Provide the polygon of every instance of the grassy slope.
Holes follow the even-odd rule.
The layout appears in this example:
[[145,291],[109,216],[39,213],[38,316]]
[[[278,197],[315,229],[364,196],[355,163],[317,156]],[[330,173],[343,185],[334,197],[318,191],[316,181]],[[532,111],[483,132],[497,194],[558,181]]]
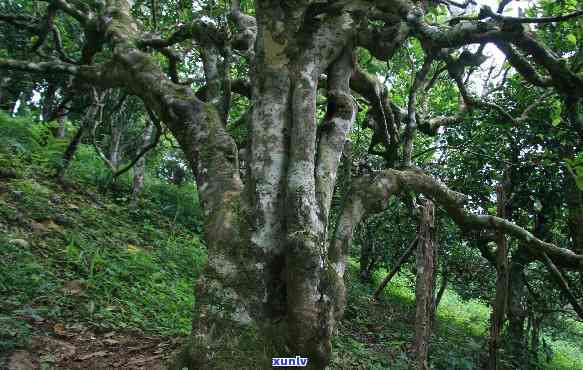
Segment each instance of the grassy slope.
[[[169,204],[192,200],[187,195],[182,199],[175,198],[182,194],[194,193],[194,189],[184,189],[165,184],[150,184],[141,207],[132,210],[122,193],[101,195],[95,185],[101,166],[94,157],[92,167],[79,161],[71,169],[71,189],[66,191],[50,179],[49,163],[45,160],[49,153],[35,153],[34,157],[13,144],[22,144],[27,150],[32,144],[15,141],[11,143],[4,140],[0,145],[0,259],[0,367],[11,350],[30,345],[30,339],[40,334],[65,337],[69,329],[81,324],[101,333],[109,331],[132,331],[138,335],[155,335],[170,337],[188,334],[193,303],[193,285],[206,257],[205,249],[194,232],[198,227],[191,218],[180,217],[179,210],[168,212],[165,207]],[[79,156],[92,157],[90,148],[82,147]],[[166,196],[174,199],[161,199],[160,186]]]

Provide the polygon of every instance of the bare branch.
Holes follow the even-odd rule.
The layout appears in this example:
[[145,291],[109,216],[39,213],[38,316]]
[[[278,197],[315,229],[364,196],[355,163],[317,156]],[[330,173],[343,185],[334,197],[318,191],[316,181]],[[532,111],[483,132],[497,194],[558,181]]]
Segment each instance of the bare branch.
[[40,62],[36,63],[20,60],[0,58],[0,69],[6,69],[37,73],[61,73],[75,75],[79,75],[81,71],[80,67],[74,65],[56,61],[48,62]]
[[377,301],[380,295],[386,286],[391,280],[399,270],[401,266],[413,253],[419,239],[419,235],[417,235],[409,245],[405,251],[397,261],[395,265],[391,271],[386,276],[379,285],[372,296],[371,301]]
[[78,4],[74,4],[70,1],[66,0],[41,0],[47,2],[54,6],[65,13],[69,15],[75,19],[80,23],[84,25],[89,22],[89,20],[94,16],[88,10],[85,6],[83,10],[79,8]]
[[129,164],[120,170],[114,173],[114,178],[118,177],[126,172],[136,165],[136,164],[143,156],[156,147],[159,143],[163,130],[159,120],[152,111],[150,108],[146,108],[151,121],[156,127],[156,135],[154,140],[149,144],[143,148]]
[[[506,55],[509,61],[526,80],[538,86],[553,86],[565,94],[579,96],[583,95],[583,78],[573,72],[550,50],[532,35],[525,31],[519,23],[510,27],[499,24],[502,22],[486,22],[482,21],[468,22],[460,22],[450,27],[429,25],[422,18],[421,13],[411,11],[407,15],[407,21],[414,35],[436,47],[443,48],[455,48],[474,43],[495,42]],[[526,59],[512,49],[509,44],[515,45],[524,55],[531,55],[535,63],[543,67],[549,73],[550,79],[542,78]]]
[[579,10],[574,12],[562,15],[556,16],[542,17],[536,18],[503,16],[503,15],[493,12],[491,8],[487,6],[481,8],[479,17],[480,19],[491,18],[498,21],[512,23],[546,23],[559,22],[571,19],[578,17],[583,16],[583,10]]
[[41,62],[34,62],[4,58],[0,58],[0,69],[17,70],[27,72],[44,74],[51,73],[58,73],[72,75],[86,82],[90,82],[103,88],[108,88],[119,87],[121,83],[121,79],[116,70],[112,68],[109,64],[96,65],[92,66],[84,65],[75,65],[59,61]]
[[399,170],[389,169],[375,175],[365,175],[355,180],[350,194],[340,215],[334,240],[331,250],[335,261],[342,261],[342,257],[337,255],[343,251],[347,251],[351,242],[353,229],[364,217],[383,211],[388,206],[388,202],[391,197],[405,191],[414,191],[428,197],[443,208],[462,230],[468,233],[485,229],[502,232],[524,242],[520,244],[521,248],[526,248],[529,254],[538,259],[544,258],[542,254],[547,254],[555,264],[583,272],[583,255],[579,255],[569,250],[541,240],[525,229],[505,219],[490,215],[470,213],[464,206],[467,199],[465,195],[451,190],[444,184],[418,170]]
[[404,142],[404,152],[403,161],[406,167],[410,165],[413,146],[413,142],[417,128],[416,106],[417,102],[416,101],[417,91],[420,89],[424,89],[424,85],[426,84],[426,78],[434,58],[432,55],[428,55],[425,60],[421,70],[415,74],[415,79],[409,95],[408,106],[407,125],[405,129]]
[[513,67],[529,82],[534,85],[544,87],[551,86],[551,82],[550,78],[541,76],[531,65],[528,60],[518,53],[512,46],[507,43],[503,42],[496,42],[496,46],[505,54],[508,60]]
[[549,257],[546,253],[543,253],[543,259],[542,259],[544,263],[555,279],[561,290],[567,297],[573,308],[578,315],[581,320],[583,320],[583,308],[578,302],[571,290],[567,281],[564,276],[561,272]]

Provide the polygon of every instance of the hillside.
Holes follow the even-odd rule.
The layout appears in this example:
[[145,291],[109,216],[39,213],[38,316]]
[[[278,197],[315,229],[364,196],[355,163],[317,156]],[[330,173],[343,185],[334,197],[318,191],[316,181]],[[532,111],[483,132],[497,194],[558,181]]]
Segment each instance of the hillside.
[[198,228],[196,215],[180,209],[182,202],[189,202],[195,208],[195,194],[191,184],[180,188],[171,184],[149,183],[140,207],[129,207],[122,180],[116,190],[99,188],[100,162],[93,156],[92,148],[83,146],[77,156],[94,158],[90,165],[79,160],[74,163],[67,187],[56,184],[50,176],[51,149],[62,147],[58,141],[42,147],[35,139],[20,140],[19,137],[35,138],[25,120],[8,120],[3,116],[0,162],[0,362],[4,363],[12,351],[19,349],[33,350],[35,361],[59,368],[130,367],[154,368],[171,353],[190,331],[190,314],[193,303],[192,287],[205,259],[205,250],[195,232]]

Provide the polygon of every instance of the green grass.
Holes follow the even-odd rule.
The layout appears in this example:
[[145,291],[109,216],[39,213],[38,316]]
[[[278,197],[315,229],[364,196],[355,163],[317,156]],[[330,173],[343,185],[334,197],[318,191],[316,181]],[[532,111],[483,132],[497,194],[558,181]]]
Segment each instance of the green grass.
[[[164,336],[186,335],[190,332],[195,283],[206,260],[206,249],[197,235],[201,224],[196,192],[193,186],[178,186],[149,178],[139,207],[129,207],[129,179],[122,179],[115,190],[109,190],[101,180],[103,165],[87,146],[82,147],[68,174],[71,188],[66,191],[49,177],[54,173],[55,157],[44,151],[53,150],[52,138],[33,134],[39,128],[23,119],[13,120],[0,115],[0,132],[10,136],[0,137],[0,221],[0,358],[15,348],[25,346],[31,335],[57,323],[68,325],[82,323],[96,330],[129,330]],[[40,139],[50,142],[45,146],[41,145]]]
[[[172,221],[157,212],[133,210],[104,201],[99,208],[89,200],[75,194],[59,194],[62,204],[52,205],[49,198],[57,193],[31,179],[10,181],[4,185],[8,192],[0,193],[0,213],[7,216],[2,218],[4,231],[0,237],[0,318],[6,321],[12,319],[19,320],[25,310],[49,320],[71,321],[82,320],[100,328],[132,328],[167,335],[188,334],[190,326],[190,317],[193,304],[193,286],[206,257],[205,249],[195,234],[187,230],[172,232]],[[25,328],[25,320],[15,326]],[[30,231],[30,225],[36,225],[37,230]],[[14,192],[18,192],[17,199],[12,199]],[[66,225],[57,225],[55,218]]]

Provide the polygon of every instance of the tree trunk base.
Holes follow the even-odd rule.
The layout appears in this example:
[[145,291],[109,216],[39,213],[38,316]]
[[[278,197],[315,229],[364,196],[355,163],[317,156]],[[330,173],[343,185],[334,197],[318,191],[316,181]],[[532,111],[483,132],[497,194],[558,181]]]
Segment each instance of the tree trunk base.
[[246,297],[238,295],[232,288],[225,287],[216,280],[211,280],[207,277],[199,279],[197,286],[197,298],[194,311],[193,328],[191,336],[181,352],[176,357],[168,368],[172,370],[193,369],[232,369],[236,368],[251,369],[263,369],[272,368],[272,357],[294,357],[298,355],[308,357],[303,354],[292,354],[286,345],[288,329],[285,317],[280,317],[274,320],[265,313],[261,312],[259,307],[244,301]]

